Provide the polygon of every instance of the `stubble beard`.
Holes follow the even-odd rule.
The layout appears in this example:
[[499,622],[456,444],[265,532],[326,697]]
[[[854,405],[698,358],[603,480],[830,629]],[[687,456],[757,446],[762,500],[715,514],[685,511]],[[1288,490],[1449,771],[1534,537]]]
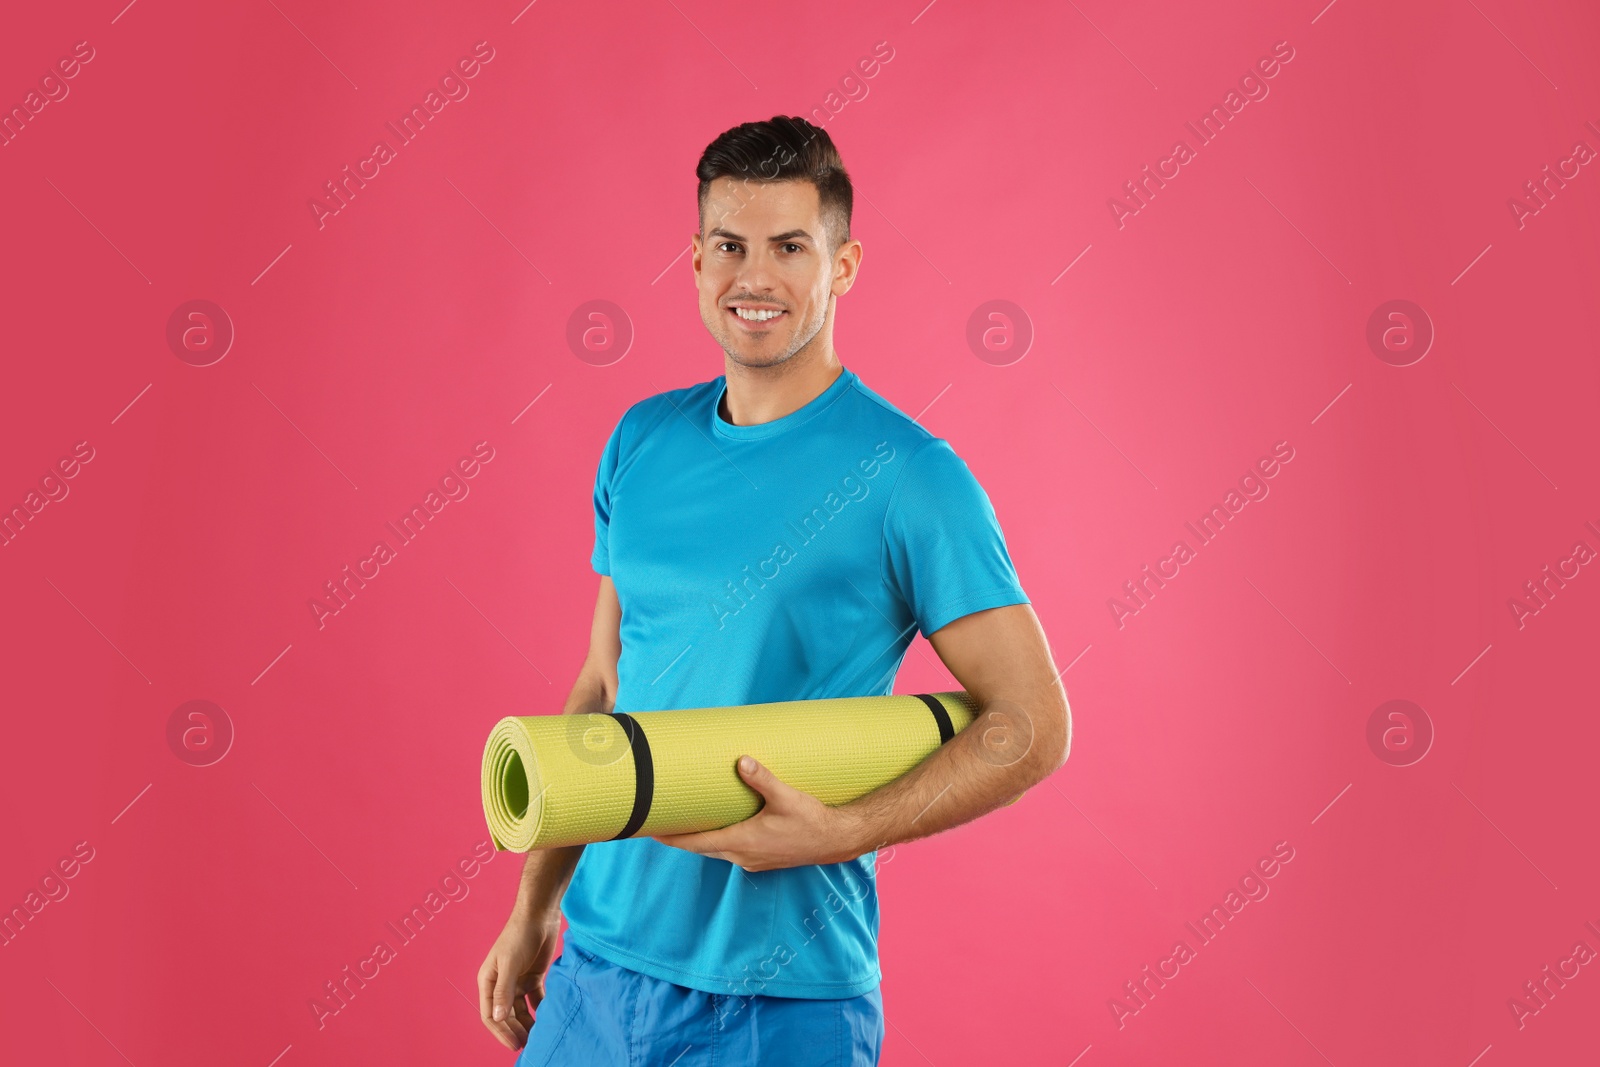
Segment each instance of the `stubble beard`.
[[[780,366],[789,362],[807,348],[821,332],[824,321],[818,321],[813,329],[803,336],[796,335],[791,347],[776,354],[753,359],[747,358],[733,343],[734,338],[731,333],[718,339],[728,359],[738,365],[753,369],[760,369]],[[737,330],[736,326],[729,325],[728,330]]]

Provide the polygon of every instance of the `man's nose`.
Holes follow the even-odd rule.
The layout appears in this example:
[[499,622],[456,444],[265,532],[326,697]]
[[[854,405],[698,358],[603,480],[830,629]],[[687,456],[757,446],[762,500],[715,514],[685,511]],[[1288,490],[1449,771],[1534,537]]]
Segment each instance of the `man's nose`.
[[758,298],[771,291],[776,280],[775,266],[767,254],[753,252],[745,257],[736,274],[735,279],[736,288]]

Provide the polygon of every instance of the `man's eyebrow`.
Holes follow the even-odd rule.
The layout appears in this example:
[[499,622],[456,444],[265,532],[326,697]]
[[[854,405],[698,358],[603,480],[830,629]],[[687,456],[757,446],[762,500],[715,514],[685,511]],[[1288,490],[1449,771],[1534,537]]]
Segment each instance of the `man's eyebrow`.
[[[795,229],[767,238],[771,242],[783,242],[791,240],[797,237],[801,237],[814,241],[813,237],[806,231],[802,229]],[[707,236],[722,237],[745,242],[747,238],[720,227],[714,227]]]

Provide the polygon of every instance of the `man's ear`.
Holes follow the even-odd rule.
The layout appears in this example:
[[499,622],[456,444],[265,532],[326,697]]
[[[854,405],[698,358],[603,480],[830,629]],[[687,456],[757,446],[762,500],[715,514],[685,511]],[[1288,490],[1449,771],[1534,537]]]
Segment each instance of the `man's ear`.
[[851,239],[841,248],[836,260],[835,277],[830,288],[833,296],[841,296],[848,292],[859,275],[864,250],[859,240]]

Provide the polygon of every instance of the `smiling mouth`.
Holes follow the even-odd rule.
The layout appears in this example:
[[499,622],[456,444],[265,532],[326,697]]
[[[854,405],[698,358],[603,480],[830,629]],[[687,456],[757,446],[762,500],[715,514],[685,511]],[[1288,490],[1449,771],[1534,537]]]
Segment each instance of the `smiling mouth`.
[[747,309],[730,307],[727,312],[747,329],[754,331],[763,331],[769,329],[787,313],[786,309]]

